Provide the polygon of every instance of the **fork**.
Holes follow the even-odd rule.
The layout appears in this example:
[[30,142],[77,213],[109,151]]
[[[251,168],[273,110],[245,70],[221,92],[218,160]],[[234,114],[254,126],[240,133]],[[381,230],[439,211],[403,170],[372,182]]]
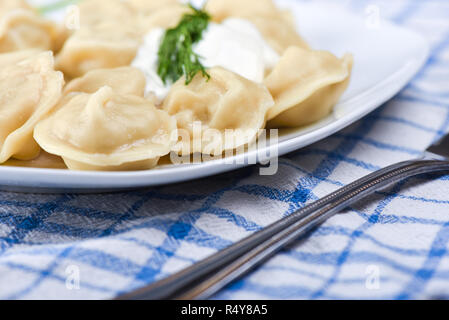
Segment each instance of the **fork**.
[[427,149],[419,159],[397,163],[366,176],[305,207],[225,249],[167,278],[133,292],[119,296],[117,299],[124,300],[163,300],[167,299],[186,300],[200,300],[212,297],[229,284],[245,275],[293,242],[306,236],[310,231],[355,202],[375,192],[385,188],[404,179],[427,173],[449,171],[449,134]]

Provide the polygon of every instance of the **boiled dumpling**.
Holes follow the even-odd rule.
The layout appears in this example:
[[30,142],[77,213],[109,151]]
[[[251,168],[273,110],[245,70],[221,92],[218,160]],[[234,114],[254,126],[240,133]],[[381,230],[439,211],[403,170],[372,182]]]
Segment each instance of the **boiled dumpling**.
[[214,21],[221,22],[230,17],[237,17],[246,19],[253,23],[259,30],[271,47],[281,54],[290,46],[296,46],[308,48],[307,44],[300,36],[297,32],[295,22],[293,16],[288,12],[280,10],[275,5],[272,0],[209,0],[206,5],[206,10],[211,14]]
[[57,66],[67,77],[72,78],[80,77],[89,71],[97,69],[122,67],[130,65],[136,54],[141,41],[141,37],[134,27],[129,27],[125,25],[119,25],[115,23],[105,23],[89,27],[83,27],[75,32],[67,41],[57,57]]
[[[185,78],[181,78],[173,86],[163,104],[163,109],[172,115],[176,116],[182,140],[175,151],[183,155],[194,153],[200,153],[214,155],[219,155],[228,150],[232,150],[251,143],[258,137],[259,132],[265,125],[265,116],[268,109],[273,106],[273,99],[265,86],[251,81],[223,68],[216,67],[208,70],[211,77],[208,81],[199,73],[189,85],[185,85]],[[199,133],[196,128],[201,129]]]
[[20,52],[0,55],[0,164],[12,157],[22,160],[31,160],[39,154],[40,149],[33,138],[33,130],[36,124],[53,108],[60,98],[63,84],[63,75],[59,72],[54,71],[52,52],[37,53],[34,51]]
[[42,51],[35,49],[31,49],[27,50],[23,50],[15,52],[7,53],[0,54],[0,68],[6,66],[15,64],[24,60],[29,59],[35,57],[37,57]]
[[[176,0],[133,0],[129,1],[113,0],[85,0],[79,5],[80,11],[80,24],[82,28],[93,27],[106,23],[115,23],[120,20],[124,26],[132,28],[142,36],[151,29],[156,27],[169,28],[176,26],[184,14],[189,12],[188,7]],[[98,14],[98,10],[101,10],[101,14]]]
[[80,93],[71,95],[65,101],[64,105],[58,107],[51,115],[36,126],[34,136],[42,148],[48,152],[62,157],[69,169],[79,170],[117,171],[150,169],[156,166],[160,157],[169,154],[176,141],[176,120],[164,111],[158,109],[150,102],[139,96],[115,94],[112,88],[105,86],[93,94]]
[[0,17],[13,10],[21,9],[33,11],[32,7],[24,0],[1,0],[0,3]]
[[44,20],[35,13],[29,10],[18,9],[7,12],[0,17],[0,53],[15,51],[33,48],[44,50],[57,50],[58,48],[61,31],[53,22]]
[[140,24],[140,28],[144,34],[150,31],[155,28],[160,28],[167,29],[176,27],[179,23],[185,14],[191,13],[191,9],[187,6],[179,3],[173,3],[175,4],[170,4],[160,7],[152,12],[148,14],[144,13],[141,17]]
[[162,7],[169,5],[175,4],[179,4],[179,0],[128,0],[129,5],[139,12],[141,12],[145,14],[149,14],[154,13],[154,12]]
[[214,21],[220,22],[224,20],[229,17],[239,17],[260,16],[270,18],[278,18],[281,13],[272,0],[209,0],[206,4],[205,10],[212,15]]
[[93,70],[87,73],[82,77],[73,80],[67,84],[64,90],[64,95],[73,92],[94,93],[104,86],[110,86],[117,94],[131,94],[143,97],[145,92],[146,80],[144,74],[139,69],[132,67],[120,67],[122,68],[106,69],[101,69]]
[[80,27],[90,27],[105,23],[116,23],[120,20],[120,24],[127,24],[127,25],[135,23],[136,12],[127,2],[119,0],[83,0],[79,5],[79,17]]
[[45,20],[39,16],[37,11],[33,8],[24,0],[2,0],[0,3],[0,52],[9,52],[19,50],[35,48],[43,50],[49,50],[58,51],[66,37],[66,29],[50,21]]
[[60,157],[46,153],[45,151],[41,151],[38,157],[30,160],[19,160],[11,158],[1,165],[8,166],[18,167],[35,168],[58,169],[68,169],[64,162]]
[[254,24],[263,36],[267,42],[274,50],[280,54],[283,54],[288,47],[293,46],[309,49],[309,45],[301,38],[294,27],[292,27],[290,23],[284,19],[278,18],[274,18],[268,19],[264,17],[255,16],[245,18]]
[[268,112],[269,127],[297,127],[313,123],[328,115],[349,84],[353,60],[352,56],[348,54],[339,59],[327,51],[311,51],[291,46],[284,54],[276,67],[267,77],[264,82],[274,98],[275,104]]

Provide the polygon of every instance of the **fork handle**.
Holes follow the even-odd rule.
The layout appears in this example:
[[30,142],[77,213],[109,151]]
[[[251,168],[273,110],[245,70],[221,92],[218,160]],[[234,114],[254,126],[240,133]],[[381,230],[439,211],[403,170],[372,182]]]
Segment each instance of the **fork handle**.
[[445,171],[449,171],[449,161],[433,160],[415,160],[398,163],[380,170],[364,177],[346,186],[278,221],[260,231],[213,255],[167,278],[128,294],[118,297],[118,299],[150,299],[154,300],[171,299],[191,300],[196,299],[206,299],[214,295],[230,283],[244,275],[281,250],[351,204],[367,196],[392,184],[413,176],[426,173]]

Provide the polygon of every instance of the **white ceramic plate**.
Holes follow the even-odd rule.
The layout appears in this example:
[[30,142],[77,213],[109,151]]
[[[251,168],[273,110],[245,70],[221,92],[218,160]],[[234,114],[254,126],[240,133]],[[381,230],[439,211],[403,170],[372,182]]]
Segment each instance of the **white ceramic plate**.
[[[300,32],[314,48],[328,50],[339,56],[347,52],[353,53],[355,58],[354,72],[350,87],[336,107],[334,113],[322,121],[306,128],[297,129],[281,134],[278,145],[279,154],[283,155],[311,144],[329,136],[363,117],[391,98],[405,86],[426,62],[429,51],[426,41],[420,36],[410,31],[383,21],[377,27],[367,23],[364,19],[331,4],[308,4],[287,0],[279,0],[281,6],[290,8],[296,16]],[[175,183],[209,176],[237,169],[248,165],[246,159],[254,154],[246,153],[233,158],[233,164],[226,164],[230,159],[216,160],[194,165],[162,166],[153,170],[134,172],[79,172],[64,170],[25,168],[0,166],[0,188],[5,190],[43,192],[99,192],[129,189]]]

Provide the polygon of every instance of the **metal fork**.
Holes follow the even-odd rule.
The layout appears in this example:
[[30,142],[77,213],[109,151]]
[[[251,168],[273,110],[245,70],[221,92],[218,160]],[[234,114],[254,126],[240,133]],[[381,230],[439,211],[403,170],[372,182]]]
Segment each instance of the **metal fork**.
[[449,171],[449,135],[445,135],[440,141],[428,148],[421,158],[416,160],[401,162],[375,172],[356,181],[301,209],[287,217],[242,240],[235,244],[167,278],[145,287],[119,297],[117,299],[155,300],[174,299],[182,300],[205,299],[212,297],[229,284],[252,270],[294,241],[305,236],[311,230],[318,226],[331,217],[355,202],[390,185],[410,177],[427,173]]

